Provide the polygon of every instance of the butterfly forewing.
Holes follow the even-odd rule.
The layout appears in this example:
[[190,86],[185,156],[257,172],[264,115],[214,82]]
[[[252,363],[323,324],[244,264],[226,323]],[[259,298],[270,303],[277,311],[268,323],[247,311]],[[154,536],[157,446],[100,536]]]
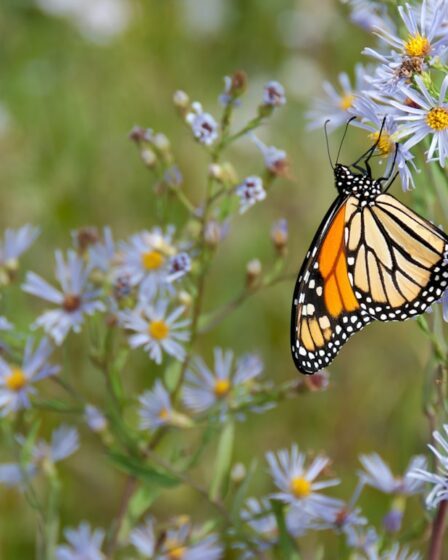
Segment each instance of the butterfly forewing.
[[316,234],[299,275],[294,292],[291,327],[291,343],[294,362],[301,372],[311,374],[327,366],[350,336],[372,321],[404,320],[424,312],[431,303],[439,299],[447,286],[448,278],[447,248],[448,238],[444,232],[388,194],[381,192],[381,184],[364,174],[353,175],[344,167],[344,181],[336,182],[341,194],[331,207]]

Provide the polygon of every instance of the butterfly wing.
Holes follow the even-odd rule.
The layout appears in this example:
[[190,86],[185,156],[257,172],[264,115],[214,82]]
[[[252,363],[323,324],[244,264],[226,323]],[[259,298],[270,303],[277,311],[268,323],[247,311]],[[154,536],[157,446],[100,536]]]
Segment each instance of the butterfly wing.
[[388,194],[380,194],[371,205],[361,208],[356,198],[352,201],[353,209],[347,217],[345,230],[348,272],[353,288],[361,309],[366,310],[371,317],[380,321],[401,320],[423,313],[431,303],[439,299],[447,286],[448,268],[446,257],[448,238],[444,232]]
[[347,265],[347,257],[345,247],[345,234],[347,221],[353,214],[357,198],[350,196],[345,198],[339,197],[332,206],[320,226],[308,252],[299,274],[294,292],[291,323],[291,341],[292,355],[296,366],[302,373],[312,374],[326,366],[332,361],[341,347],[352,334],[361,329],[373,319],[362,309],[356,297],[350,281]]

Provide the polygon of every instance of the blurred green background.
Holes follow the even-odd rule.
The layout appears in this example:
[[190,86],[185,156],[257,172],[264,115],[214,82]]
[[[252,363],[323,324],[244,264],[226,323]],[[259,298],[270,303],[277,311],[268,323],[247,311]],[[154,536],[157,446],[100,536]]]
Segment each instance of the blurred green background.
[[[205,185],[205,156],[178,118],[172,104],[172,92],[181,88],[217,117],[220,112],[218,97],[223,88],[223,77],[241,68],[249,75],[249,89],[234,121],[241,124],[255,113],[264,83],[273,78],[285,85],[288,102],[260,132],[261,139],[289,152],[294,180],[280,180],[266,201],[233,223],[231,232],[221,247],[207,284],[206,309],[229,300],[243,285],[245,263],[252,258],[260,258],[267,268],[274,258],[268,232],[273,221],[286,216],[290,229],[288,269],[297,271],[316,228],[335,194],[322,131],[310,132],[305,129],[304,112],[320,93],[322,79],[335,80],[341,70],[351,71],[369,37],[350,23],[346,8],[335,0],[88,0],[35,0],[3,0],[0,18],[0,170],[2,189],[0,212],[2,227],[16,227],[28,222],[42,226],[42,236],[23,260],[23,266],[50,278],[55,247],[69,247],[71,230],[84,225],[111,225],[117,239],[156,224],[156,206],[149,175],[127,135],[135,123],[168,134],[192,200],[199,201]],[[359,452],[379,451],[397,473],[403,470],[412,454],[424,451],[429,429],[420,404],[429,347],[413,320],[403,324],[373,325],[350,341],[331,367],[331,388],[325,393],[304,395],[260,416],[252,416],[239,427],[235,460],[248,464],[253,457],[260,458],[259,475],[252,492],[259,495],[271,490],[263,458],[266,451],[296,442],[304,449],[326,452],[334,460],[333,471],[345,481],[334,493],[348,498],[355,486]],[[198,347],[210,362],[212,346],[232,347],[237,353],[259,349],[266,364],[266,375],[275,382],[298,376],[289,355],[289,322],[293,281],[252,298],[217,329],[202,339]],[[63,523],[73,525],[86,518],[95,526],[107,527],[117,510],[124,477],[116,474],[83,428],[84,449],[64,466]],[[0,558],[33,558],[34,520],[18,491],[0,489]],[[82,336],[69,338],[68,365],[94,402],[102,403],[98,374],[88,365]],[[174,514],[186,513],[199,522],[208,512],[193,493],[173,490],[155,504],[154,513],[163,520]],[[3,303],[9,319],[24,327],[43,307],[17,289]],[[241,176],[262,171],[262,159],[253,144],[243,139],[228,154]],[[126,382],[130,390],[149,387],[160,371],[141,359],[126,370]],[[360,503],[373,522],[379,524],[388,508],[387,500],[368,489]],[[343,157],[352,162],[360,152],[360,137],[353,131],[344,146]],[[208,460],[195,473],[206,480]],[[330,138],[334,151],[340,139],[337,133]],[[183,216],[173,207],[172,219],[177,222]],[[305,546],[312,552],[315,542],[313,536]],[[334,546],[334,537],[320,536]]]

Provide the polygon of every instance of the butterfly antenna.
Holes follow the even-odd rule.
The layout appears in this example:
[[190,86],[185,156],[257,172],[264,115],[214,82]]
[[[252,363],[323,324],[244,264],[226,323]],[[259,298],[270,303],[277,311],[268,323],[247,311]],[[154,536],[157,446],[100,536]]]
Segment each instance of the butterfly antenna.
[[352,116],[347,122],[344,131],[341,141],[338,151],[337,155],[336,164],[337,165],[339,161],[339,157],[341,152],[342,146],[344,142],[348,129],[349,125],[352,121],[356,119],[356,116]]
[[334,169],[334,167],[331,156],[329,144],[328,135],[327,126],[330,121],[330,119],[327,119],[324,124],[324,131],[326,143],[328,157],[330,162],[331,167]]

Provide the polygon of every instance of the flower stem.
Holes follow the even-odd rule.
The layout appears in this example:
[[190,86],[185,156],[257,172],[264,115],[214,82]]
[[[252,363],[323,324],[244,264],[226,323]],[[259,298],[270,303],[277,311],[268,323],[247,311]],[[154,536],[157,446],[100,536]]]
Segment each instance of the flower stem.
[[428,560],[439,560],[442,558],[443,546],[443,541],[445,526],[445,521],[447,510],[448,505],[448,501],[444,501],[440,502],[438,510],[435,518],[433,523],[428,558]]

